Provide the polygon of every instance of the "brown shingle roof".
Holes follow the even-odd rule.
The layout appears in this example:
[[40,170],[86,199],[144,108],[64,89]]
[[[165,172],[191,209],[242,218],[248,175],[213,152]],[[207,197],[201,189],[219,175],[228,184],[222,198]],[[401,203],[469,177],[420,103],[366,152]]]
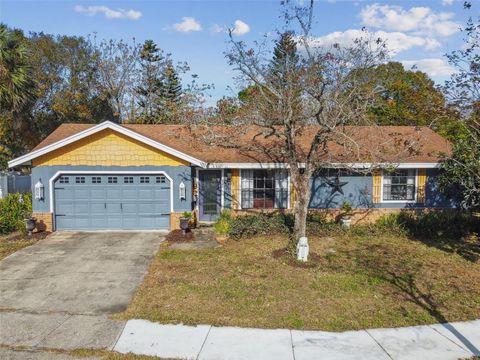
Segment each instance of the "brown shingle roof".
[[[435,163],[439,161],[442,154],[450,154],[452,148],[449,142],[427,127],[387,126],[370,127],[364,126],[344,127],[343,133],[354,141],[331,141],[328,145],[328,153],[331,161],[340,162],[362,162]],[[208,145],[205,141],[197,139],[197,134],[206,132],[200,128],[194,129],[185,125],[154,125],[124,124],[123,126],[153,140],[168,146],[207,163],[242,163],[273,162],[282,161],[278,157],[274,158],[266,151],[240,151],[239,149]],[[33,150],[37,150],[96,125],[93,124],[66,124],[61,125]],[[215,127],[213,133],[222,133],[228,137],[235,138],[240,142],[252,141],[252,135],[260,130],[251,128],[244,132],[233,126]],[[300,154],[307,152],[311,141],[315,133],[315,127],[307,127],[298,138]],[[271,141],[262,137],[261,143],[268,145]]]

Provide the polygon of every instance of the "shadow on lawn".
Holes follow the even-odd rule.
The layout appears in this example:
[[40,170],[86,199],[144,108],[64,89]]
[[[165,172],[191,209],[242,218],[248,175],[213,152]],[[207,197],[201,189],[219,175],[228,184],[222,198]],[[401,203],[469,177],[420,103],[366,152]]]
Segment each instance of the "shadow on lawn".
[[450,239],[438,238],[434,240],[430,239],[426,239],[413,237],[409,237],[410,239],[421,242],[429,246],[431,246],[443,251],[451,253],[455,253],[461,256],[465,259],[472,262],[480,262],[480,237],[473,234],[472,235],[463,237],[458,239]]
[[[421,263],[413,264],[406,261],[400,256],[389,257],[385,256],[387,250],[381,245],[368,245],[367,249],[363,249],[356,255],[357,264],[369,274],[388,282],[407,300],[415,304],[426,311],[442,325],[446,329],[452,333],[466,348],[474,354],[480,354],[480,350],[473,344],[451,324],[448,321],[439,309],[439,305],[431,291],[432,289],[432,284],[427,284],[421,288],[417,282],[417,276],[421,267]],[[366,256],[367,253],[371,255]]]

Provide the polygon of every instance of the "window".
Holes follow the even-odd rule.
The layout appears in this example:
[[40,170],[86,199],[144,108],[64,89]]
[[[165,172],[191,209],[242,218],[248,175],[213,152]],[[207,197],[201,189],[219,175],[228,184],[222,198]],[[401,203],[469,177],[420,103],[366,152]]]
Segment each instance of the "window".
[[288,176],[285,171],[263,170],[242,170],[241,194],[242,204],[242,208],[246,209],[251,208],[265,209],[272,208],[286,208],[288,201]]
[[133,184],[133,177],[129,176],[127,177],[125,177],[123,178],[124,184]]
[[415,176],[416,178],[415,170],[411,169],[406,169],[404,170],[397,170],[393,172],[384,174],[383,179],[383,187],[382,191],[383,197],[383,201],[415,201]]
[[140,179],[140,183],[150,183],[150,178],[146,176],[141,176]]
[[94,177],[96,176],[92,177],[92,184],[100,184],[101,182],[101,177]]
[[163,175],[159,176],[157,176],[156,179],[156,183],[158,183],[165,184],[166,182],[166,177]]
[[61,176],[59,180],[59,183],[66,184],[70,183],[69,182],[69,177],[65,176]]
[[118,178],[116,177],[108,177],[107,182],[110,184],[117,184],[118,182]]
[[75,183],[80,184],[81,182],[81,184],[85,183],[85,177],[81,176],[83,177],[76,177],[75,179]]

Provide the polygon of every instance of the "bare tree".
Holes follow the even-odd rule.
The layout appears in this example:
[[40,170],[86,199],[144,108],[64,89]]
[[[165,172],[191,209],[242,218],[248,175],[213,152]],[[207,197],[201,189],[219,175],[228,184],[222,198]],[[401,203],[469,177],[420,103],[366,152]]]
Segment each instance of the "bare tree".
[[136,114],[134,96],[134,90],[135,82],[138,77],[138,65],[140,46],[133,41],[132,45],[121,40],[119,41],[112,40],[104,41],[94,45],[97,56],[96,63],[102,88],[114,112],[114,116],[118,122],[133,122]]
[[[386,55],[386,45],[381,39],[372,39],[366,31],[365,36],[344,46],[337,44],[323,46],[311,37],[314,0],[307,6],[291,6],[287,1],[284,14],[285,26],[295,40],[300,56],[284,54],[282,61],[271,62],[271,49],[266,42],[255,43],[256,49],[250,48],[243,42],[236,40],[230,32],[231,49],[226,55],[229,62],[240,75],[239,79],[245,87],[249,86],[255,89],[254,93],[238,113],[234,121],[234,126],[224,126],[221,131],[216,126],[210,126],[203,137],[210,143],[227,148],[233,148],[258,160],[262,158],[278,164],[287,164],[295,191],[295,201],[293,207],[295,220],[294,231],[290,246],[294,247],[299,239],[306,236],[306,222],[311,190],[309,182],[315,172],[324,169],[348,167],[347,160],[368,158],[371,164],[393,161],[384,157],[385,149],[394,146],[392,137],[387,136],[374,139],[367,138],[376,132],[365,132],[360,139],[353,125],[369,125],[367,111],[374,101],[376,89],[365,91],[365,70],[376,66],[384,60]],[[403,143],[405,155],[412,152],[415,145],[414,140]],[[371,171],[375,164],[370,168],[359,169],[351,167],[355,171]],[[402,153],[396,153],[398,160]]]

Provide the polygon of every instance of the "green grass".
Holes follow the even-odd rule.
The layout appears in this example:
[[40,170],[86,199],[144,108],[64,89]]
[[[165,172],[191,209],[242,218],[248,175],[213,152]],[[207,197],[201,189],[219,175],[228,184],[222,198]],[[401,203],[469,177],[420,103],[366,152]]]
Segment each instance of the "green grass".
[[330,238],[310,238],[311,251],[320,255],[308,268],[297,267],[288,257],[275,257],[271,254],[288,243],[285,237],[261,237],[229,242],[224,248],[188,251],[162,249],[157,255],[127,311],[115,317],[126,319],[140,318],[167,323],[203,324],[271,328],[294,328],[336,331],[367,328],[404,326],[480,318],[480,264],[466,259],[458,254],[449,252],[400,236],[356,236],[346,233]]

